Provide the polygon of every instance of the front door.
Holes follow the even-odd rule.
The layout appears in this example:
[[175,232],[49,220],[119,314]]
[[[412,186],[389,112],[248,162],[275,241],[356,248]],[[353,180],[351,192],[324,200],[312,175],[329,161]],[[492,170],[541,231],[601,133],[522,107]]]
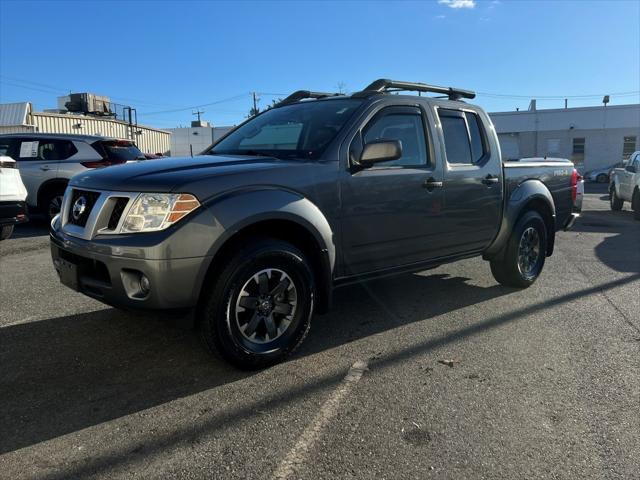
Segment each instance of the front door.
[[441,125],[446,161],[444,176],[444,202],[446,214],[445,226],[447,238],[447,254],[455,254],[482,249],[488,246],[498,232],[501,219],[503,192],[503,180],[502,163],[495,144],[492,152],[484,121],[479,114],[470,110],[438,108],[438,114]]
[[436,254],[439,244],[439,220],[442,215],[442,169],[433,160],[431,143],[427,133],[424,110],[413,106],[393,106],[384,108],[368,121],[356,135],[351,144],[350,156],[357,156],[365,144],[377,140],[400,140],[402,147],[402,157],[396,160],[377,164],[369,168],[354,167],[343,176],[342,186],[342,234],[344,274],[360,274],[424,260]]

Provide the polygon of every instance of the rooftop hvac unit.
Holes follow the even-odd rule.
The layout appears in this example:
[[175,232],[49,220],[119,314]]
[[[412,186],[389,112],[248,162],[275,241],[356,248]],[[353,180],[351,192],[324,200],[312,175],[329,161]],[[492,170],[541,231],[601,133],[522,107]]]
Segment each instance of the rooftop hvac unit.
[[69,101],[65,102],[65,106],[70,112],[74,112],[87,114],[105,116],[111,116],[114,114],[111,109],[111,103],[109,97],[96,95],[91,93],[73,93],[69,95]]

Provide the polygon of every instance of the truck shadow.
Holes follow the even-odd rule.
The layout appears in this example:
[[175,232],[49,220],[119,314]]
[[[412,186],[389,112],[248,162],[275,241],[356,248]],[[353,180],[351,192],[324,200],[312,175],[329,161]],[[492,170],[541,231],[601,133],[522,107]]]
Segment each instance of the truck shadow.
[[[194,332],[177,326],[171,319],[139,316],[109,308],[100,311],[9,326],[0,329],[0,454],[12,451],[91,426],[140,411],[186,396],[246,378],[252,374],[234,369],[206,353]],[[486,288],[470,285],[465,278],[422,274],[377,281],[365,286],[345,287],[339,291],[333,313],[316,319],[314,332],[300,355],[306,355],[406,324],[427,319],[508,293],[510,290],[496,285]]]
[[584,213],[573,228],[573,232],[584,233],[611,233],[593,249],[597,258],[611,269],[621,272],[635,273],[640,271],[640,222],[633,219],[633,212],[626,210],[621,211],[591,210]]

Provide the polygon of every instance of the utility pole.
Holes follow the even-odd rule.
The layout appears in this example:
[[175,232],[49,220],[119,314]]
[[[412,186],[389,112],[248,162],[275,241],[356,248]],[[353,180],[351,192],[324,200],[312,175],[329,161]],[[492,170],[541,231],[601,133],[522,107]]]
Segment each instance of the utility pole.
[[251,116],[254,116],[258,114],[259,113],[258,110],[257,103],[259,99],[259,97],[256,92],[252,92],[253,105],[252,114]]
[[198,121],[200,124],[201,118],[201,114],[206,113],[203,111],[197,110],[194,112],[192,112],[192,115],[197,115]]

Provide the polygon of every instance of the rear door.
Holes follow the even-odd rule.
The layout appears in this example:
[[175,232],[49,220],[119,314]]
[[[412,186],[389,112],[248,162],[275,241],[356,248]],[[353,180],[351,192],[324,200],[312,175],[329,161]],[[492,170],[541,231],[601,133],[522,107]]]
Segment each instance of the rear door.
[[416,106],[389,106],[381,109],[361,127],[351,142],[349,153],[352,158],[356,157],[366,143],[377,140],[399,140],[402,145],[403,153],[400,159],[375,165],[369,168],[353,168],[344,175],[341,183],[342,205],[342,238],[345,274],[358,274],[421,261],[435,255],[438,250],[440,220],[442,215],[442,168],[434,160],[433,150],[427,130],[426,112]]
[[445,217],[444,228],[446,232],[448,254],[454,254],[481,249],[489,245],[497,233],[501,220],[503,192],[503,177],[502,163],[498,154],[496,142],[490,142],[487,123],[478,113],[471,110],[451,108],[438,108],[437,112],[441,125],[441,141],[444,147],[446,162],[444,170],[444,193]]

